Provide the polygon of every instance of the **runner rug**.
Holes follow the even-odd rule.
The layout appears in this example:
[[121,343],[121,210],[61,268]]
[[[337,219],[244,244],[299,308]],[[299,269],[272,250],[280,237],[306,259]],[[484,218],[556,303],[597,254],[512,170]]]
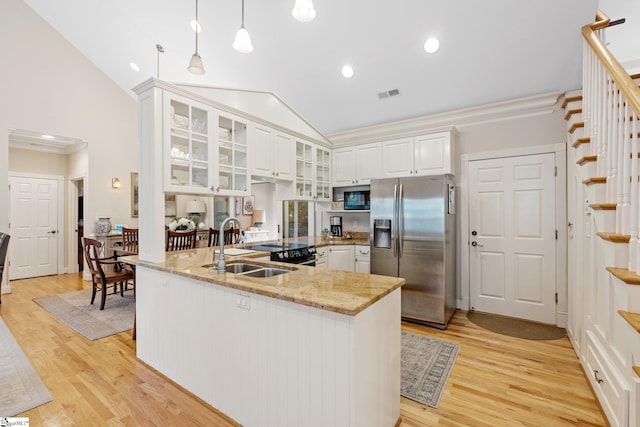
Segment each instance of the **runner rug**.
[[68,293],[44,296],[33,300],[57,319],[86,338],[92,341],[132,329],[135,311],[135,302],[131,291],[126,292],[122,298],[119,294],[108,294],[104,310],[99,310],[100,304],[100,293],[97,294],[95,303],[90,305],[91,295],[91,288]]
[[27,358],[2,319],[0,317],[0,418],[12,417],[51,401],[52,397],[35,371]]
[[458,344],[443,341],[403,331],[402,335],[401,362],[401,395],[405,397],[431,407],[437,408],[442,392],[446,385],[451,370],[455,362],[459,348]]

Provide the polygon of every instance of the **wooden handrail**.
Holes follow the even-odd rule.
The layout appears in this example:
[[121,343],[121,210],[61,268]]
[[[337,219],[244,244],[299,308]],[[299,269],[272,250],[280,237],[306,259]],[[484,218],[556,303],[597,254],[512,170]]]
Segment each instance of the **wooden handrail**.
[[640,89],[633,81],[627,72],[613,56],[600,39],[595,32],[608,26],[610,22],[609,17],[599,10],[596,12],[596,22],[586,25],[582,29],[583,36],[610,75],[617,84],[618,88],[624,95],[628,104],[630,105],[637,115],[640,115]]

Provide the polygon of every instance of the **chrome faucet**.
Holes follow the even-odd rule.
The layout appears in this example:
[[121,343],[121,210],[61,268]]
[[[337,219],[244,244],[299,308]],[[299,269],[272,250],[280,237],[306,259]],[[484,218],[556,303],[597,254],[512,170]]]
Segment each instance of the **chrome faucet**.
[[240,238],[243,242],[244,231],[240,222],[236,217],[228,217],[220,224],[220,233],[219,237],[220,247],[219,252],[220,252],[218,260],[215,260],[215,251],[214,249],[212,264],[217,267],[217,274],[225,273],[225,269],[226,265],[224,251],[224,231],[227,224],[231,221],[235,221],[239,227],[240,233]]

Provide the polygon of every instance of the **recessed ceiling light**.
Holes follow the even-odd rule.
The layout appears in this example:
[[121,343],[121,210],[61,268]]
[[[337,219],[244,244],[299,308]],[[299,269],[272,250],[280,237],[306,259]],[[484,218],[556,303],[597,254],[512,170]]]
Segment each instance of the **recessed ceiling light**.
[[345,65],[344,67],[343,65],[341,72],[344,78],[351,78],[354,76],[354,72],[353,68],[349,65]]
[[431,37],[426,40],[424,44],[424,50],[428,53],[435,53],[439,48],[440,44],[438,39],[434,37]]
[[137,72],[139,72],[139,67],[136,63],[132,62],[129,63],[129,64],[132,69]]
[[42,134],[41,137],[47,139],[55,139],[55,137],[51,135],[46,134]]
[[190,25],[193,31],[195,31],[199,33],[201,32],[201,26],[194,18],[192,21],[191,19]]

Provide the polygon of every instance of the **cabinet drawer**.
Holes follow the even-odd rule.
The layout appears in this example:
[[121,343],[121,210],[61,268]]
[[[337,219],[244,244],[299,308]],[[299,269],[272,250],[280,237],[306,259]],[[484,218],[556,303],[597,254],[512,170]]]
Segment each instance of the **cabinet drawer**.
[[595,393],[609,421],[612,426],[628,426],[629,399],[629,391],[624,382],[620,377],[599,344],[594,337],[590,330],[587,334],[586,374]]

